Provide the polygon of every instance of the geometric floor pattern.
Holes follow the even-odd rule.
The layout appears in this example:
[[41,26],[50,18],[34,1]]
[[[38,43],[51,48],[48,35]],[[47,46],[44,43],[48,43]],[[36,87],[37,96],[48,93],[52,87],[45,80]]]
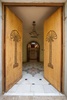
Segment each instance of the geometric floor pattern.
[[59,92],[50,84],[49,83],[45,78],[44,80],[43,71],[43,63],[37,62],[27,62],[29,63],[24,63],[23,66],[22,77],[9,91],[4,94],[4,95],[9,96],[9,95],[14,96],[12,95],[17,96],[15,95],[24,96],[62,96],[64,95]]

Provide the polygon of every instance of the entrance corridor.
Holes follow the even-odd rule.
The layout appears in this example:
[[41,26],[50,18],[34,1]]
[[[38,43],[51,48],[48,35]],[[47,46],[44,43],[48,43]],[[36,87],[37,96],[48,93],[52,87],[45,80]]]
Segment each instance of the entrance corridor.
[[29,96],[36,95],[40,95],[38,96],[43,95],[47,95],[52,96],[50,95],[57,96],[63,95],[57,91],[46,79],[45,80],[43,74],[44,70],[43,67],[43,63],[42,63],[35,61],[29,61],[31,62],[23,63],[23,64],[22,79],[18,82],[6,93],[3,95],[26,95],[24,96],[29,95],[27,96],[31,95]]

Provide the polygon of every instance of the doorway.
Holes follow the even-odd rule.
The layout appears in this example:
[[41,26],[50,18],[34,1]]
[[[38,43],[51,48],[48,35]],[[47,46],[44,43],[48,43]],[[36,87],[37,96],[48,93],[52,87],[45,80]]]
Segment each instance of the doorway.
[[[31,45],[30,51],[28,52],[29,53],[29,56],[26,56],[29,57],[29,60],[34,60],[35,57],[35,60],[37,60],[38,61],[39,60],[39,57],[37,56],[38,54],[37,54],[36,49],[34,49],[34,45]],[[32,53],[32,51],[34,51],[35,56],[31,56]],[[38,57],[38,59],[36,59]],[[31,48],[33,48],[31,49]],[[33,57],[31,58],[31,57]],[[32,50],[33,49],[33,50]]]
[[34,60],[39,62],[40,52],[40,45],[35,41],[31,41],[33,42],[28,43],[27,48],[27,61],[29,61]]

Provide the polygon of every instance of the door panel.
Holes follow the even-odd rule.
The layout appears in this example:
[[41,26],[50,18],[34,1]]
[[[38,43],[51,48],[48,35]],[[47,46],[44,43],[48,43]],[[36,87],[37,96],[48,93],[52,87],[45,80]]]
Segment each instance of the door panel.
[[62,22],[61,24],[62,14],[62,8],[60,8],[55,12],[45,21],[44,28],[44,51],[45,49],[44,54],[44,76],[57,90],[61,91],[61,40],[62,42],[61,38],[62,32],[61,33],[61,28]]
[[10,11],[8,7],[6,7],[6,13],[5,18],[6,16],[5,21],[6,19],[5,28],[5,91],[9,90],[22,76],[22,22],[11,10]]
[[31,48],[30,51],[30,60],[37,60],[37,50],[35,48]]

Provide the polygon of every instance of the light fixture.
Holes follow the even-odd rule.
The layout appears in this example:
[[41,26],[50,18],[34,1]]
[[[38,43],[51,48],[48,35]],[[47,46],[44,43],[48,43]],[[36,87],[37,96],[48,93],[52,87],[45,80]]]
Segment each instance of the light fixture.
[[34,42],[30,43],[33,44],[37,44]]
[[32,24],[33,26],[32,32],[28,33],[30,34],[32,38],[37,38],[39,34],[37,34],[35,27],[36,26],[36,22],[34,20]]

